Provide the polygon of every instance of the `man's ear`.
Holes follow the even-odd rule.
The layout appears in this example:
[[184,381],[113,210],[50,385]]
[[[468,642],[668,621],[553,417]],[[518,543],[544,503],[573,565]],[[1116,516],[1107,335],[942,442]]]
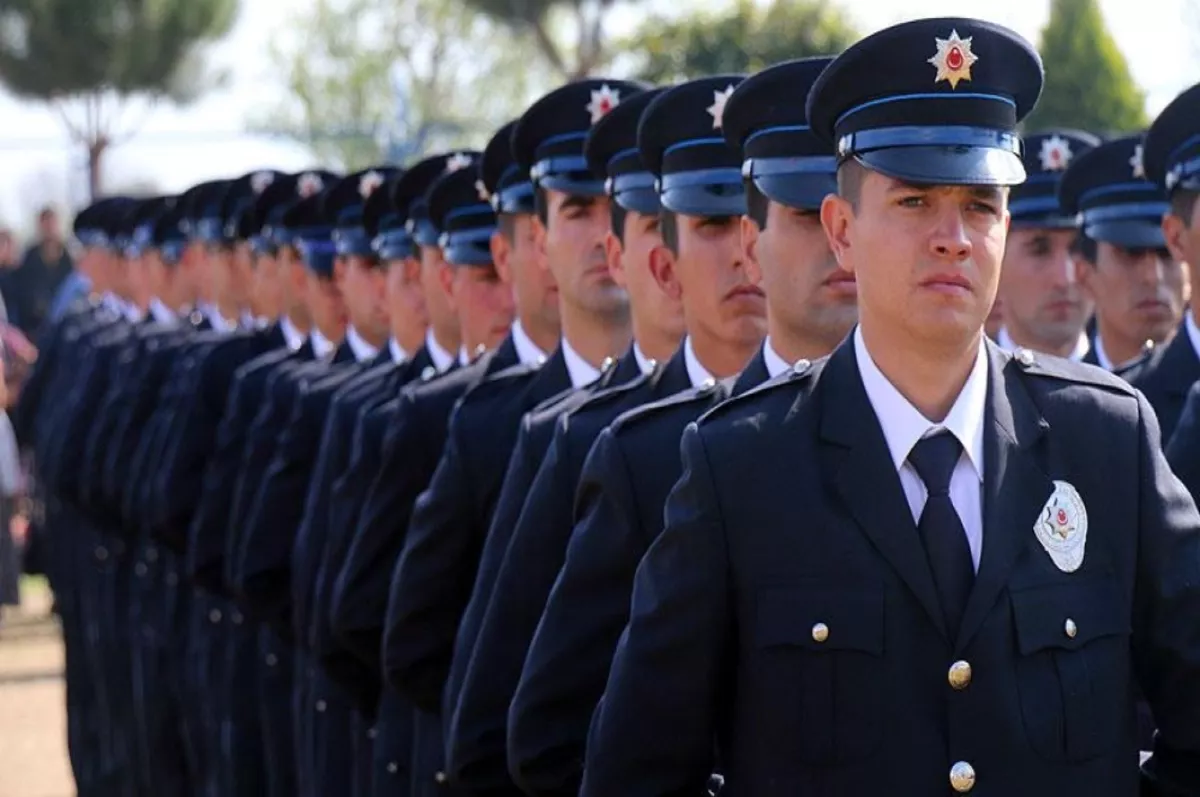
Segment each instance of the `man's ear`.
[[455,290],[455,268],[443,261],[437,267],[437,279],[439,286],[445,295],[450,309],[456,312],[457,308]]
[[604,246],[607,266],[610,275],[616,284],[621,287],[627,286],[623,260],[623,248],[621,242],[610,229],[605,235]]
[[492,235],[489,242],[489,246],[494,266],[501,281],[510,285],[514,282],[511,266],[512,245],[507,236],[500,231],[496,231]]
[[1190,251],[1187,239],[1187,227],[1183,219],[1173,213],[1166,213],[1163,217],[1161,223],[1167,248],[1174,260],[1191,264],[1196,260],[1197,254]]
[[676,256],[665,244],[657,244],[650,250],[649,265],[652,275],[662,291],[671,299],[678,301],[682,298],[682,287],[678,279]]
[[840,267],[850,273],[854,272],[852,244],[852,230],[855,219],[854,208],[848,200],[835,194],[829,194],[823,199],[820,210],[820,220],[831,250]]
[[545,225],[536,214],[532,220],[532,224],[533,244],[535,256],[535,262],[539,270],[546,271],[550,271],[550,266],[547,248],[547,244],[548,232]]

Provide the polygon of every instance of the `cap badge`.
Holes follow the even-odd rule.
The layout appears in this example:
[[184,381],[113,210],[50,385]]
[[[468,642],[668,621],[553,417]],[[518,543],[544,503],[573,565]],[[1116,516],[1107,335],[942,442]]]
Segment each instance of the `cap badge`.
[[1183,164],[1177,164],[1165,174],[1165,186],[1168,191],[1173,190],[1180,180],[1182,175],[1183,168]]
[[362,175],[359,181],[358,190],[359,194],[365,200],[369,199],[376,189],[384,183],[384,176],[377,171],[371,170]]
[[314,173],[303,173],[298,179],[297,184],[297,192],[303,199],[312,196],[320,192],[324,187],[324,183],[321,177]]
[[971,67],[978,61],[978,57],[971,50],[972,36],[962,40],[954,29],[948,39],[935,38],[937,53],[926,61],[937,68],[935,83],[946,80],[954,90],[961,80],[971,81]]
[[1054,135],[1042,141],[1039,157],[1043,171],[1061,171],[1066,169],[1073,155],[1071,151],[1069,142],[1065,139],[1058,135]]
[[251,189],[255,195],[261,195],[273,182],[275,177],[274,173],[267,171],[263,171],[252,174],[250,181]]
[[620,103],[620,90],[614,90],[605,83],[599,89],[590,91],[590,101],[584,108],[590,113],[591,124],[595,124]]
[[445,167],[446,173],[453,173],[472,165],[473,159],[469,154],[459,152],[447,159]]
[[1133,154],[1129,160],[1129,163],[1132,169],[1132,176],[1135,178],[1140,178],[1144,179],[1146,177],[1144,167],[1144,148],[1142,144],[1137,144]]
[[1034,524],[1035,535],[1056,566],[1063,572],[1074,572],[1081,566],[1085,554],[1088,526],[1088,521],[1086,509],[1078,492],[1069,482],[1055,480],[1053,491]]
[[734,86],[731,84],[721,91],[714,91],[714,99],[713,104],[706,109],[713,119],[713,129],[721,129],[723,122],[723,116],[726,104],[728,100],[734,91]]
[[484,202],[488,202],[490,198],[490,195],[484,182],[480,179],[475,182],[475,186],[478,198]]

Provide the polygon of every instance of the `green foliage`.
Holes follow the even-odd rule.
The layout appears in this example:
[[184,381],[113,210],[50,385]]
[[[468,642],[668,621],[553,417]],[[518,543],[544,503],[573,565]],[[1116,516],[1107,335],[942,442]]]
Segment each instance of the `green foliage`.
[[[517,113],[541,90],[539,61],[528,42],[459,3],[442,0],[317,0],[311,13],[278,32],[272,43],[272,56],[285,80],[285,97],[256,126],[283,133],[311,146],[322,161],[348,171],[389,160],[413,158],[439,147],[481,145],[495,128]],[[389,136],[401,146],[389,148]],[[397,109],[397,97],[404,97],[403,107]]]
[[1132,77],[1127,63],[1106,26],[1097,0],[1052,0],[1049,20],[1042,32],[1039,49],[1045,65],[1046,84],[1038,104],[1025,123],[1026,128],[1032,130],[1058,126],[1078,128],[1101,134],[1138,131],[1147,125],[1143,93]]
[[609,55],[605,33],[605,21],[616,4],[616,0],[461,0],[464,6],[506,26],[521,36],[527,37],[553,71],[562,78],[575,79],[586,76],[605,63]]
[[0,81],[18,96],[47,101],[110,92],[120,96],[143,94],[186,100],[194,96],[198,87],[195,77],[197,47],[227,34],[237,12],[237,0],[0,0]]
[[752,0],[738,0],[734,5],[715,11],[705,11],[681,18],[654,17],[642,24],[638,33],[622,44],[621,48],[640,60],[637,70],[638,77],[656,84],[667,84],[707,74],[752,73],[774,63],[808,56],[837,54],[858,39],[858,35],[843,11],[824,0],[774,0],[767,6],[756,5]]

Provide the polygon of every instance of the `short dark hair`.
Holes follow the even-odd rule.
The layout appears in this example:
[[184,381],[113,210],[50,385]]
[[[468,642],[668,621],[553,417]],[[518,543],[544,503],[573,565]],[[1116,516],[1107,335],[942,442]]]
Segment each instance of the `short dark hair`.
[[659,212],[660,224],[660,233],[664,244],[674,255],[678,256],[679,250],[678,222],[676,213],[663,207]]
[[744,179],[747,207],[746,216],[756,223],[761,230],[765,230],[768,222],[768,211],[770,200],[757,187],[751,178]]
[[862,192],[862,185],[866,175],[866,168],[856,160],[850,158],[840,164],[837,171],[837,185],[838,195],[850,203],[851,207],[857,212]]
[[1170,212],[1181,219],[1184,223],[1185,227],[1190,228],[1192,218],[1197,200],[1200,196],[1200,192],[1184,189],[1174,191],[1170,198]]
[[610,201],[610,224],[613,233],[623,248],[625,244],[625,224],[628,213],[620,204],[615,201]]
[[539,184],[535,184],[534,191],[534,199],[535,213],[544,226],[548,226],[549,210],[549,205],[548,196],[545,188]]
[[1098,245],[1096,241],[1088,236],[1080,229],[1071,247],[1072,254],[1076,255],[1081,259],[1091,264],[1095,265],[1098,255]]
[[40,209],[37,217],[39,222],[45,221],[46,219],[57,216],[56,211],[53,206],[45,206]]

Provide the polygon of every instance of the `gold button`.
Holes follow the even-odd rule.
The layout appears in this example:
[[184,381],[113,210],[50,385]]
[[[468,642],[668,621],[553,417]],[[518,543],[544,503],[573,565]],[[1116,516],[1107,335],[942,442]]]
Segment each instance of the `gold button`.
[[277,656],[272,653],[266,655],[265,660],[267,666],[272,667],[276,666],[278,662]]
[[220,623],[222,615],[219,609],[212,609],[209,614],[210,621],[214,624]]
[[822,643],[827,640],[829,633],[829,629],[827,624],[818,622],[812,628],[812,637],[815,642]]
[[323,700],[317,700],[315,704],[315,708],[318,713],[323,713],[326,709],[326,702]]
[[956,690],[963,690],[969,685],[972,679],[972,668],[969,662],[961,660],[953,663],[950,668],[948,674],[948,681],[952,688]]
[[387,763],[387,770],[389,774],[396,774],[398,771],[398,765],[395,761]]
[[439,784],[443,784],[447,781],[447,777],[444,772],[438,771],[434,777],[435,781]]
[[1078,629],[1074,620],[1070,618],[1067,618],[1064,624],[1064,632],[1068,638],[1074,639],[1076,637]]
[[976,774],[973,768],[969,763],[960,761],[953,765],[950,772],[950,782],[952,787],[956,792],[963,793],[971,791],[975,784]]

